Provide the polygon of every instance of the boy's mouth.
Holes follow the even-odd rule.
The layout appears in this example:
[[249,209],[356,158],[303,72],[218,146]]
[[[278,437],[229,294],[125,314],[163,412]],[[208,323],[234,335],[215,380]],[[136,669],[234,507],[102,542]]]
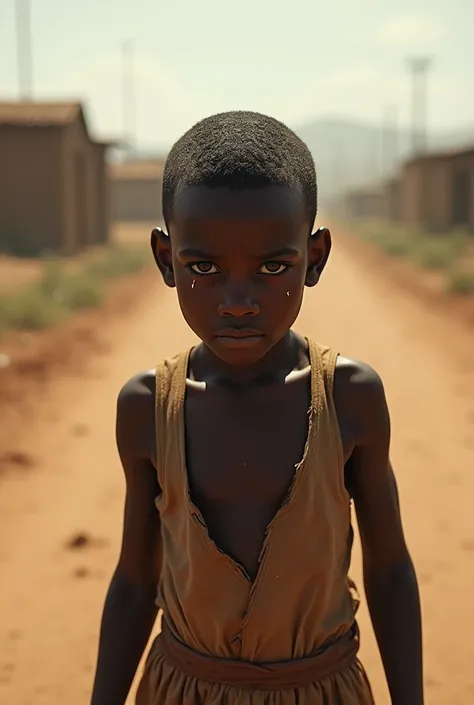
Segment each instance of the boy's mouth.
[[215,337],[222,344],[230,348],[243,348],[252,347],[258,344],[264,336],[263,332],[250,328],[229,328],[218,332]]

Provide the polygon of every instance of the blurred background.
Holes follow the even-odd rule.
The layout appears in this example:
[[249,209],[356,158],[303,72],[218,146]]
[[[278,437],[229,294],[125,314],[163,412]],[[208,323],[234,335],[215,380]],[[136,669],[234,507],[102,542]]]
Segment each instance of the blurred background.
[[[321,219],[332,228],[335,247],[320,287],[308,294],[298,324],[303,331],[374,365],[384,378],[393,420],[393,448],[408,539],[419,574],[425,621],[427,704],[464,705],[473,701],[474,551],[472,512],[474,442],[474,5],[471,0],[400,0],[396,4],[374,0],[282,3],[242,0],[235,6],[212,0],[158,3],[147,0],[105,2],[54,0],[2,0],[0,7],[0,613],[0,702],[10,705],[86,703],[90,695],[102,603],[119,548],[124,489],[113,438],[116,393],[128,377],[191,342],[172,293],[164,288],[153,270],[148,245],[150,227],[161,221],[161,179],[167,151],[186,129],[208,114],[233,109],[257,110],[283,120],[305,140],[314,155],[318,174]],[[379,705],[389,702],[366,608],[362,609],[363,654]],[[360,582],[360,556],[356,547],[353,570]]]
[[[2,158],[7,168],[2,171],[0,192],[2,241],[15,240],[15,249],[80,249],[88,243],[107,240],[112,221],[154,219],[160,211],[156,196],[164,156],[172,143],[197,120],[215,112],[242,107],[276,115],[296,130],[312,149],[318,170],[321,208],[342,218],[378,217],[411,227],[441,232],[451,229],[474,229],[473,197],[474,123],[473,71],[474,51],[470,36],[474,9],[469,0],[401,1],[396,7],[373,0],[345,0],[320,9],[307,0],[276,10],[267,2],[242,1],[237,8],[225,8],[215,0],[159,5],[147,0],[134,5],[116,4],[113,14],[89,0],[79,6],[50,1],[4,0],[1,10],[0,117]],[[63,185],[65,199],[59,198],[58,186],[41,178],[45,159]],[[71,146],[68,157],[59,149],[59,136],[68,133]],[[35,242],[29,243],[32,218],[36,224]],[[58,213],[59,199],[69,215]],[[24,187],[20,205],[18,179]],[[26,190],[25,170],[32,188]],[[57,203],[48,209],[47,199]]]

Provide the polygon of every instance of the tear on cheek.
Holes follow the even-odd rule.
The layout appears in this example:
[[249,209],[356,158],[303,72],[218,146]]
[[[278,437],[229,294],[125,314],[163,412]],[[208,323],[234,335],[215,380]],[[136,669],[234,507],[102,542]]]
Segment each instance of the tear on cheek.
[[286,293],[289,298],[290,295],[290,291],[287,291]]
[[191,286],[192,289],[194,289],[195,285],[195,279],[193,279]]

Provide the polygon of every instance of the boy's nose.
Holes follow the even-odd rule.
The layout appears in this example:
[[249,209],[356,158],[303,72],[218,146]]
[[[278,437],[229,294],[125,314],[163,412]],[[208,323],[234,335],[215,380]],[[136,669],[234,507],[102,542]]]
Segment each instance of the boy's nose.
[[260,309],[258,304],[253,297],[252,297],[243,293],[234,292],[227,295],[218,307],[218,312],[220,316],[229,316],[236,317],[253,316],[258,315]]

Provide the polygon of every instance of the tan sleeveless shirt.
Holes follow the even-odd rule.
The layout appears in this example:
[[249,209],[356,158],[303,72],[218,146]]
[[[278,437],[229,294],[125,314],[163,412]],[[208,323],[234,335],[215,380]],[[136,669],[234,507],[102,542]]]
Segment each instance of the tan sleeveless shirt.
[[156,369],[156,420],[158,475],[161,493],[156,500],[162,525],[163,562],[157,602],[170,629],[181,642],[204,655],[258,662],[278,661],[305,657],[348,632],[353,625],[358,604],[353,585],[348,576],[353,536],[350,518],[350,499],[345,488],[343,452],[333,397],[333,384],[337,352],[309,341],[311,368],[311,401],[309,430],[303,458],[296,468],[294,479],[286,499],[267,528],[256,579],[252,582],[232,559],[220,550],[209,536],[203,516],[190,497],[185,458],[184,406],[190,350],[167,360]]

